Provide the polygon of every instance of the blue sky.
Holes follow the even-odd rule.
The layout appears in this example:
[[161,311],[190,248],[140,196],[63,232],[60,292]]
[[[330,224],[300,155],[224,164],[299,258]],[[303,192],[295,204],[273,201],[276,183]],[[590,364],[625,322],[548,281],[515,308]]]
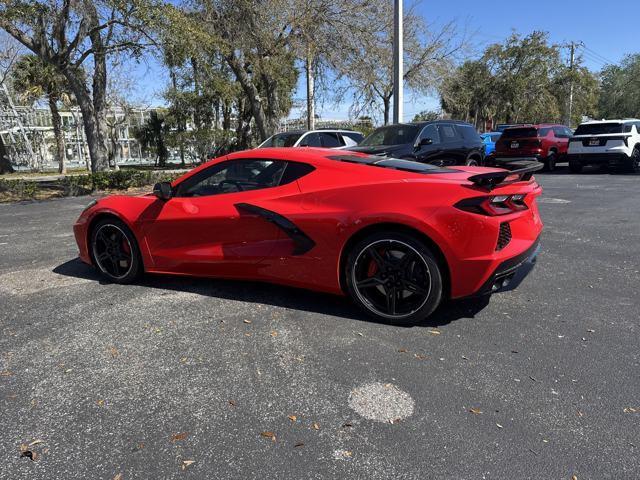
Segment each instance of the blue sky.
[[[514,30],[522,34],[527,34],[535,30],[549,31],[553,43],[584,42],[586,49],[578,49],[584,58],[585,65],[593,71],[598,71],[608,62],[619,62],[626,54],[640,51],[640,41],[638,37],[637,21],[640,16],[640,2],[625,1],[608,3],[594,0],[552,0],[520,1],[495,0],[491,1],[471,0],[440,1],[424,0],[417,2],[405,0],[405,10],[415,3],[415,11],[423,16],[429,24],[441,25],[455,18],[473,34],[472,41],[476,51],[481,52],[486,45],[502,41]],[[167,82],[167,76],[153,59],[135,67],[133,74],[139,78],[138,96],[146,103],[158,105],[163,103],[160,95]],[[405,120],[410,120],[415,113],[425,109],[438,108],[438,99],[429,97],[412,98],[407,96],[404,101]],[[333,105],[328,101],[317,112],[324,118],[348,118],[348,105]],[[296,99],[302,99],[305,91],[304,79],[301,75],[296,95]],[[298,110],[291,113],[297,117]]]

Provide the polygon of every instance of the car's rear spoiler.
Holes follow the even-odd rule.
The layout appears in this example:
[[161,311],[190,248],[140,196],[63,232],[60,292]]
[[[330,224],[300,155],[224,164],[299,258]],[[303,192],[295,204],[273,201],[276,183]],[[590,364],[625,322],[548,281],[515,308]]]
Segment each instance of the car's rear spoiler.
[[544,165],[536,160],[530,160],[516,161],[502,165],[507,168],[515,168],[512,170],[507,170],[495,172],[491,172],[474,175],[467,179],[480,187],[492,190],[498,186],[502,186],[513,183],[530,180],[534,172],[542,169]]

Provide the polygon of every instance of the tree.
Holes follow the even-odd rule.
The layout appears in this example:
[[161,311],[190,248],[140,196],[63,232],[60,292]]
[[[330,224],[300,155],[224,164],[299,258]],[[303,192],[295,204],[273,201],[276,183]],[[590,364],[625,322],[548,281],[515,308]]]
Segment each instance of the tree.
[[601,83],[599,105],[599,114],[605,118],[635,118],[640,116],[640,87],[638,80],[640,73],[640,54],[633,54],[625,57],[620,65],[609,65],[605,66],[601,73]]
[[58,173],[66,173],[64,136],[62,128],[62,122],[59,110],[59,103],[64,102],[69,103],[70,97],[65,79],[53,66],[44,62],[38,57],[34,55],[25,55],[15,64],[12,79],[12,84],[15,91],[19,93],[21,97],[34,101],[46,97],[51,114],[55,143],[55,157],[58,164]]
[[[146,32],[147,27],[154,22],[155,4],[152,0],[4,0],[0,8],[0,27],[65,77],[82,113],[84,128],[91,160],[92,171],[108,169],[108,152],[106,115],[107,111],[106,94],[109,59],[115,54],[126,53],[137,58],[150,40]],[[85,70],[91,71],[89,76]]]
[[[9,75],[13,71],[13,66],[19,57],[21,48],[17,41],[4,32],[0,31],[0,88],[2,88]],[[0,175],[7,173],[12,173],[14,169],[4,143],[2,135],[0,133]],[[0,130],[2,130],[2,126],[0,123]]]
[[[352,111],[356,116],[363,112],[374,113],[382,111],[384,124],[388,124],[393,92],[393,19],[392,2],[385,0],[377,0],[376,15],[370,16],[368,29],[360,35],[357,42],[347,42],[348,47],[341,51],[342,58],[337,66],[340,78],[348,79],[349,86],[340,92],[340,97],[351,92],[352,98]],[[459,34],[456,22],[450,22],[438,29],[431,25],[427,25],[422,17],[409,10],[404,16],[404,69],[403,80],[409,93],[418,94],[430,93],[450,72],[457,57],[464,52],[467,44],[466,36]]]
[[504,43],[489,45],[480,59],[464,62],[440,85],[441,107],[451,116],[473,122],[479,129],[486,120],[510,123],[525,122],[559,122],[568,115],[569,85],[574,82],[574,97],[573,122],[578,121],[583,114],[595,114],[597,98],[597,78],[581,65],[582,59],[578,57],[573,69],[563,64],[561,57],[561,47],[549,43],[546,32],[534,32],[524,37],[514,33]]
[[418,122],[433,121],[441,118],[441,112],[434,111],[430,110],[424,110],[416,114],[415,114],[412,120],[414,122]]
[[134,130],[134,135],[143,150],[147,151],[154,150],[156,154],[156,164],[162,167],[166,166],[166,161],[169,153],[166,147],[166,137],[169,127],[165,121],[164,115],[156,110],[152,110],[148,119],[138,128]]

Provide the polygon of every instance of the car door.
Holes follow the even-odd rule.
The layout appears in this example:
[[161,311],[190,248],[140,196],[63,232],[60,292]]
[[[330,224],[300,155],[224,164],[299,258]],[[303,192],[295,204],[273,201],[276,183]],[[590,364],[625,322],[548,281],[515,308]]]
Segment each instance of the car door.
[[[442,147],[438,130],[436,124],[428,124],[423,128],[418,137],[413,155],[411,157],[418,161],[425,163],[437,163],[438,160],[442,151]],[[430,140],[430,143],[426,144],[421,143],[426,139]]]
[[555,141],[557,145],[558,156],[563,156],[567,154],[569,139],[569,135],[567,135],[565,127],[557,126],[559,127],[553,127],[553,134],[555,137]]
[[464,165],[466,160],[467,154],[462,133],[457,130],[454,124],[442,123],[444,124],[438,124],[438,128],[442,149],[438,159],[440,164],[444,166],[449,165]]
[[191,274],[232,276],[257,263],[269,255],[281,237],[281,230],[258,215],[249,214],[236,206],[240,204],[249,204],[298,190],[295,182],[284,185],[278,185],[288,162],[265,159],[240,159],[218,163],[186,179],[175,188],[175,195],[167,201],[158,200],[142,217],[146,245],[150,252],[156,270]]

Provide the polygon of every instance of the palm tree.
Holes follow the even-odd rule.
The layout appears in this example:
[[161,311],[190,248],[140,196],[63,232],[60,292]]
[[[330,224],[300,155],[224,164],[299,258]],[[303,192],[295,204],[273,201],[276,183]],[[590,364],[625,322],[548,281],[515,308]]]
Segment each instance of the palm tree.
[[59,102],[68,102],[71,97],[64,77],[57,72],[54,67],[46,63],[34,55],[25,55],[14,65],[12,80],[14,90],[24,98],[34,100],[46,97],[51,112],[53,129],[56,147],[56,159],[59,166],[58,170],[62,174],[66,173],[64,136],[62,130],[62,123],[58,106]]
[[139,127],[134,132],[134,136],[138,141],[142,149],[146,151],[155,149],[156,157],[156,164],[164,168],[169,153],[166,147],[166,136],[170,129],[163,114],[159,114],[157,110],[152,110],[148,119]]

